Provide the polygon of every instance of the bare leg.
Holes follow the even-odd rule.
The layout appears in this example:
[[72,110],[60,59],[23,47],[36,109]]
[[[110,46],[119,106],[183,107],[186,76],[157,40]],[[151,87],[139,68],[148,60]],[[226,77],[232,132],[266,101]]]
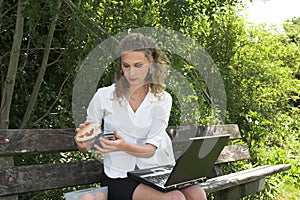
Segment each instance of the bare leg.
[[97,192],[94,194],[86,194],[82,195],[81,200],[106,200],[107,198],[105,194],[101,192]]
[[154,189],[150,187],[143,184],[139,184],[135,190],[133,194],[133,200],[151,200],[155,199],[164,200],[185,200],[185,197],[181,191],[177,190],[172,191],[164,193]]
[[95,195],[95,199],[98,200],[106,200],[107,198],[107,197],[104,193],[100,192],[96,192]]
[[95,198],[93,194],[84,194],[81,196],[81,200],[95,200]]
[[181,189],[182,194],[183,193],[187,200],[207,200],[206,194],[204,190],[198,185],[192,185],[194,186],[190,186],[183,189]]

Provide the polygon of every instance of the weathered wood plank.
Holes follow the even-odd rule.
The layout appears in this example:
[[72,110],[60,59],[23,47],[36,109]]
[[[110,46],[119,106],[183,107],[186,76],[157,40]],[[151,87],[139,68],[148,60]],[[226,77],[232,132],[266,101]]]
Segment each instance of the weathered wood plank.
[[209,179],[205,182],[201,183],[200,184],[206,192],[211,193],[209,192],[214,192],[232,187],[250,182],[261,179],[266,176],[288,170],[292,167],[288,164],[277,164],[279,165],[269,166],[270,165],[261,166],[245,170],[238,172]]
[[103,170],[102,162],[98,160],[92,160],[90,161],[86,161],[71,163],[49,164],[45,165],[18,166],[3,170],[0,173],[0,196],[23,193],[27,192],[44,190],[60,188],[72,186],[83,185],[100,182],[100,176]]
[[240,139],[241,137],[239,129],[237,125],[235,124],[225,124],[223,125],[202,126],[169,126],[167,130],[167,131],[171,137],[173,142],[180,142],[187,141],[189,137],[190,138],[199,136],[214,135],[220,135],[229,134],[231,140],[236,139]]
[[[8,169],[14,166],[14,162],[13,157],[9,156],[10,157],[6,156],[4,157],[0,157],[0,171],[3,171]],[[2,197],[1,200],[18,200],[18,195],[11,195],[13,196]],[[1,191],[0,193],[1,195]]]
[[[248,148],[247,145],[231,145],[229,146],[225,146],[216,162],[216,164],[220,164],[225,163],[237,161],[250,159],[250,153]],[[192,142],[173,142],[173,146],[175,158],[178,159],[188,147],[191,143]]]
[[217,164],[227,163],[237,161],[246,160],[251,158],[249,150],[247,145],[231,145],[229,146],[225,146],[217,160],[216,163]]
[[33,153],[62,152],[68,151],[77,150],[77,148],[74,139],[74,133],[75,135],[74,129],[43,129],[29,130],[0,130],[0,155],[13,155]]
[[0,164],[1,162],[0,166],[0,170],[5,170],[3,169],[12,168],[10,167],[14,166],[14,162],[13,157],[9,156],[3,156],[5,157],[0,157]]
[[241,137],[241,136],[238,125],[236,124],[224,124],[220,125],[213,125],[206,127],[207,129],[208,135],[221,135],[228,134],[230,135],[230,139],[240,139]]
[[[0,155],[13,155],[35,153],[61,152],[68,151],[73,151],[77,149],[74,139],[75,129],[25,129],[21,130],[13,129],[7,130],[0,130]],[[238,126],[234,124],[227,125],[216,125],[207,127],[199,126],[185,126],[173,127],[171,126],[167,128],[168,133],[174,137],[173,140],[174,143],[178,142],[187,141],[188,138],[198,136],[202,136],[205,134],[209,135],[213,135],[230,134],[232,139],[239,138],[240,136]]]
[[214,195],[214,200],[225,200],[223,199],[237,200],[241,199],[241,198],[249,195],[254,194],[263,190],[265,185],[265,178],[261,178],[263,179],[256,180],[252,182],[247,183],[240,185],[235,186],[231,188],[223,190],[213,193]]

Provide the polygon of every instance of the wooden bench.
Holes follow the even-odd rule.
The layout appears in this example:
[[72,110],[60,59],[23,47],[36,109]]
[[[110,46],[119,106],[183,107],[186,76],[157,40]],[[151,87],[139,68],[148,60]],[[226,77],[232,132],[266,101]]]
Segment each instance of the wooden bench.
[[[14,157],[22,155],[58,153],[77,151],[76,145],[74,141],[74,129],[38,129],[34,130],[0,130],[0,199],[7,200],[16,200],[20,194],[37,191],[50,190],[88,184],[99,183],[102,170],[102,162],[97,159],[64,163],[36,164],[37,165],[17,166],[14,165]],[[246,144],[231,143],[225,147],[216,163],[215,168],[212,173],[212,177],[205,182],[200,184],[204,188],[207,193],[212,193],[216,199],[238,199],[244,196],[257,193],[259,191],[263,190],[266,176],[290,169],[291,166],[287,164],[282,164],[271,166],[261,166],[230,174],[224,175],[221,169],[223,164],[249,159],[250,155]],[[176,158],[180,155],[186,146],[186,140],[187,136],[194,136],[203,132],[204,127],[190,126],[182,126],[178,127],[168,127],[168,131],[172,139]],[[237,125],[219,125],[208,127],[207,128],[210,135],[230,134],[230,140],[240,140],[241,136]]]

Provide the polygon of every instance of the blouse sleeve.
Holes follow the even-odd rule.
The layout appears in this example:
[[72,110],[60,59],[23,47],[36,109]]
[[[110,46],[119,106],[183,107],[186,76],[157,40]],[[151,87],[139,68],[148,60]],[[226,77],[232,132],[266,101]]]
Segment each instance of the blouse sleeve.
[[170,94],[166,92],[165,92],[163,97],[159,100],[157,101],[160,103],[155,104],[151,110],[151,114],[153,117],[152,123],[146,140],[145,143],[149,143],[152,144],[157,147],[159,146],[164,138],[164,134],[166,129],[167,128],[171,110],[172,104],[172,98]]
[[101,90],[99,89],[95,94],[91,100],[89,104],[87,109],[87,113],[86,120],[90,122],[96,122],[100,124],[102,123],[102,119],[104,115],[104,109],[102,107],[102,101],[101,97],[104,96],[101,94]]

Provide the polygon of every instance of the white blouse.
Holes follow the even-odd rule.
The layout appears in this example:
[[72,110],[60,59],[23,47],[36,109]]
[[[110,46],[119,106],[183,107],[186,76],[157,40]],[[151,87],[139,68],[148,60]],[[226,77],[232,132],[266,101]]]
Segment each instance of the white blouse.
[[102,123],[102,119],[104,119],[104,132],[110,132],[116,130],[127,142],[135,144],[144,144],[149,143],[157,147],[155,154],[149,158],[138,157],[122,151],[118,151],[104,154],[104,171],[110,178],[122,178],[127,177],[127,172],[134,170],[136,166],[140,169],[170,164],[174,166],[175,162],[171,140],[166,132],[172,104],[172,98],[170,94],[164,91],[164,92],[160,94],[160,99],[149,91],[142,103],[135,112],[132,109],[128,102],[124,97],[121,101],[117,100],[112,96],[115,89],[115,85],[114,84],[110,86],[101,88],[100,87],[88,105],[86,121]]

